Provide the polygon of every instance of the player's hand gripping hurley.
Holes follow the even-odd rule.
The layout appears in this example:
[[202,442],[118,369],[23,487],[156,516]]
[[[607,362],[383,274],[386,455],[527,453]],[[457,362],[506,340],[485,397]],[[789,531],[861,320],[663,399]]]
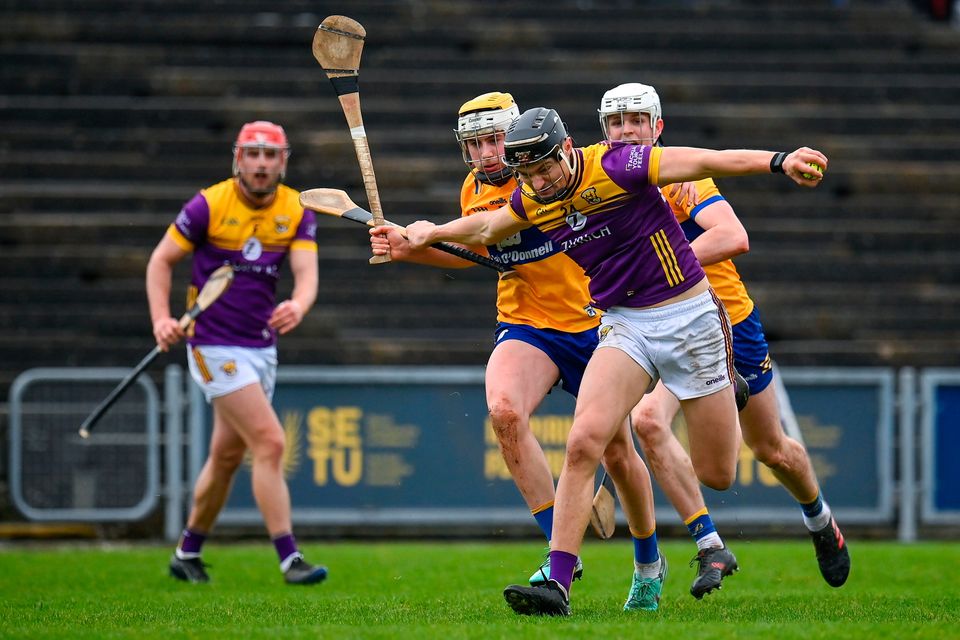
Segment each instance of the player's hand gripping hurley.
[[[231,283],[234,276],[233,268],[229,265],[224,265],[213,272],[199,293],[195,302],[189,311],[179,319],[180,328],[185,331],[190,323],[219,298]],[[99,420],[123,393],[156,358],[162,352],[159,344],[144,357],[128,375],[123,379],[83,422],[79,429],[79,435],[83,438],[88,438],[92,429]]]
[[[324,188],[317,188],[304,191],[300,194],[299,203],[305,208],[324,214],[343,218],[369,226],[377,226],[371,213],[356,205],[343,190]],[[430,246],[437,249],[496,271],[504,278],[509,278],[515,276],[517,272],[486,256],[474,252],[457,245],[440,242]],[[386,220],[381,220],[381,224],[399,227],[401,234],[405,233],[404,228]]]
[[[312,45],[313,55],[326,73],[337,94],[348,124],[360,167],[366,193],[375,226],[383,225],[383,214],[371,156],[361,114],[358,83],[359,66],[366,31],[358,22],[345,16],[333,15],[323,20],[315,34]],[[390,261],[390,255],[372,256],[368,262],[375,264]]]

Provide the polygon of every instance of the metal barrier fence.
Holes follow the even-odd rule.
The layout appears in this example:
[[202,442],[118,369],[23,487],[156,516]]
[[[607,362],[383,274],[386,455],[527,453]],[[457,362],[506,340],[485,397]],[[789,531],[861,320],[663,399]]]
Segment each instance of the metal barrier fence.
[[[274,404],[288,439],[285,464],[296,523],[352,526],[421,524],[435,526],[502,526],[527,523],[530,518],[501,458],[487,419],[482,367],[287,367],[280,370]],[[11,389],[10,482],[15,504],[26,517],[37,520],[136,520],[155,510],[159,493],[159,447],[165,443],[164,535],[171,540],[179,534],[190,489],[206,455],[210,424],[210,410],[192,381],[185,390],[181,368],[170,366],[165,379],[163,409],[151,380],[145,377],[105,417],[90,441],[80,441],[75,430],[84,416],[127,371],[122,369],[36,369],[22,374]],[[915,371],[907,369],[784,368],[781,373],[793,415],[787,421],[806,444],[828,500],[845,522],[897,526],[899,540],[914,540],[919,525],[960,525],[960,470],[952,461],[960,447],[960,369]],[[799,523],[797,506],[771,473],[743,448],[735,486],[726,492],[704,491],[707,503],[717,521],[733,524]],[[549,395],[530,423],[556,476],[560,472],[574,401],[561,391]],[[249,468],[243,465],[220,521],[223,525],[261,522],[250,488]],[[657,491],[658,519],[671,523],[676,518],[663,495]],[[687,435],[681,418],[673,425],[682,443]],[[165,427],[163,442],[157,431],[162,413]],[[180,443],[186,426],[187,449]]]
[[24,515],[33,520],[66,520],[93,521],[138,520],[155,508],[159,484],[159,397],[155,386],[148,377],[142,376],[101,421],[93,438],[80,439],[78,426],[95,406],[129,371],[116,368],[89,368],[85,369],[33,369],[22,374],[15,380],[10,392],[10,485],[13,502]]

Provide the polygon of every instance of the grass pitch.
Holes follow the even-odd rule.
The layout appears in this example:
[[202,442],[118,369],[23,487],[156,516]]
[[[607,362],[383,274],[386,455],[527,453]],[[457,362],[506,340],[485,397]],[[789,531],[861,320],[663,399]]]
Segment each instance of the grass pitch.
[[696,547],[688,541],[661,544],[670,566],[660,611],[653,613],[626,613],[621,610],[632,572],[632,547],[628,540],[588,541],[583,550],[585,574],[572,591],[573,617],[566,619],[527,618],[512,614],[501,596],[504,586],[523,582],[539,562],[542,546],[537,543],[308,543],[301,546],[311,561],[327,563],[331,573],[326,583],[305,588],[284,585],[270,544],[220,545],[215,537],[204,550],[213,582],[207,585],[185,585],[166,576],[171,546],[82,546],[40,547],[10,543],[0,547],[0,637],[100,638],[494,638],[697,638],[829,639],[848,638],[960,638],[960,590],[954,578],[960,563],[960,544],[851,542],[853,568],[849,582],[841,589],[831,589],[820,578],[809,541],[752,542],[730,539],[742,570],[726,580],[724,589],[695,602],[688,591],[695,570],[686,566]]

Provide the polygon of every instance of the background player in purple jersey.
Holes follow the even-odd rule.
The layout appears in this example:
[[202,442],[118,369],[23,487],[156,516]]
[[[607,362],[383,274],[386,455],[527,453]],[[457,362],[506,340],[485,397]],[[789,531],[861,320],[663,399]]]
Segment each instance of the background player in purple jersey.
[[[849,551],[821,491],[805,446],[784,432],[773,379],[774,373],[758,312],[730,258],[744,252],[748,245],[747,234],[729,203],[720,194],[710,179],[698,185],[704,197],[697,205],[671,205],[709,279],[731,318],[735,367],[749,381],[750,399],[738,416],[745,443],[800,504],[804,522],[812,536],[821,573],[832,587],[844,585],[850,570]],[[691,461],[670,428],[680,405],[675,396],[659,382],[654,391],[644,397],[631,413],[632,423],[655,477],[698,543],[699,574],[690,591],[698,598],[719,585],[722,577],[737,568],[736,558],[724,546],[709,515],[699,486],[693,479]],[[655,87],[631,82],[605,92],[598,110],[602,132],[607,140],[658,146],[664,126],[661,103]]]
[[[189,338],[188,361],[191,374],[213,406],[213,428],[208,457],[194,487],[192,508],[185,529],[169,565],[172,577],[191,582],[208,582],[200,550],[229,494],[235,474],[246,453],[250,451],[253,493],[279,557],[286,583],[309,584],[324,580],[327,568],[306,563],[292,534],[290,497],[283,473],[284,431],[271,404],[277,367],[276,337],[297,327],[316,299],[318,280],[315,214],[299,206],[298,192],[282,184],[290,151],[282,127],[262,120],[243,125],[234,147],[233,177],[205,189],[187,203],[152,254],[147,269],[146,286],[155,339],[164,351],[185,336],[168,306],[174,265],[193,252],[191,294],[195,295],[215,268],[230,263],[236,272],[232,286],[186,332]],[[290,298],[275,306],[275,292],[281,266],[288,254],[295,284]]]
[[663,199],[657,186],[702,178],[782,172],[802,186],[817,186],[823,174],[807,163],[826,168],[828,159],[819,152],[805,147],[791,153],[750,150],[720,151],[690,148],[663,148],[615,143],[575,149],[555,110],[535,107],[521,115],[509,128],[504,143],[506,165],[513,167],[520,186],[507,206],[438,226],[421,220],[406,227],[411,245],[418,249],[440,240],[489,245],[534,225],[558,243],[590,276],[590,292],[595,304],[604,311],[599,344],[585,370],[556,497],[551,555],[551,579],[542,587],[509,586],[503,594],[515,612],[530,615],[569,615],[569,587],[590,511],[594,475],[605,447],[642,396],[659,379],[680,398],[690,430],[691,458],[700,480],[715,489],[727,489],[734,479],[739,439],[733,388],[732,348],[728,321],[670,208]]

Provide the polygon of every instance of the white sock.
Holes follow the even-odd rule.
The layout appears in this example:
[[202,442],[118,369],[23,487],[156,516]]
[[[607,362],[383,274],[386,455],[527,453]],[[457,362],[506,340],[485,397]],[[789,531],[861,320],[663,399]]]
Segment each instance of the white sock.
[[826,501],[822,501],[822,509],[820,513],[812,518],[807,516],[806,514],[803,514],[803,520],[809,531],[818,531],[826,527],[829,523],[832,517],[832,513],[830,508]]
[[183,552],[178,546],[175,551],[175,556],[179,559],[183,560],[199,558],[201,557],[201,553],[189,552]]
[[642,563],[634,562],[635,568],[635,573],[639,574],[642,578],[655,578],[659,575],[661,567],[661,558],[659,557],[654,563]]
[[717,532],[713,532],[706,535],[696,541],[698,550],[701,550],[709,548],[720,548],[724,546],[721,538]]

